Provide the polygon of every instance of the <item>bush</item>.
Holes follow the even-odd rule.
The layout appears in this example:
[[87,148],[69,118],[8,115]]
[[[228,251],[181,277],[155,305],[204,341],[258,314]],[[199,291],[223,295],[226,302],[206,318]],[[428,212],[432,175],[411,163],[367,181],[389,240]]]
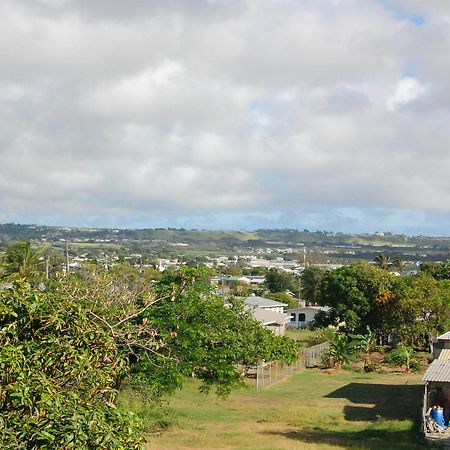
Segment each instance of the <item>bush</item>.
[[406,372],[408,372],[412,369],[416,370],[420,368],[420,364],[413,349],[409,347],[403,345],[393,349],[385,356],[385,362],[389,364],[389,365],[401,367],[404,366]]
[[4,450],[47,449],[138,449],[142,440],[140,422],[131,413],[120,411],[115,405],[117,394],[116,387],[127,371],[127,361],[120,353],[111,337],[94,321],[87,315],[85,306],[79,298],[65,295],[59,284],[50,292],[41,292],[32,288],[25,282],[16,282],[11,289],[0,288],[0,441]]

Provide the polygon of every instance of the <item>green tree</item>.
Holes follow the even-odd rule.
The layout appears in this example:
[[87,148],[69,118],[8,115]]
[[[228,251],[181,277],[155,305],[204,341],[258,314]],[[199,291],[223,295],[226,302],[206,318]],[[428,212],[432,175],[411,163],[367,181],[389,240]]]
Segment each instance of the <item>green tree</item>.
[[450,280],[450,261],[443,263],[425,262],[420,265],[420,271],[429,275],[437,280]]
[[387,337],[391,329],[391,310],[394,306],[395,294],[395,279],[386,271],[364,262],[360,262],[352,265],[343,267],[328,272],[322,277],[319,300],[321,304],[329,306],[333,309],[319,319],[321,327],[327,325],[326,321],[320,319],[329,319],[331,324],[342,323],[345,330],[350,333],[361,332],[368,326],[379,336]]
[[416,346],[427,346],[430,338],[444,332],[450,324],[450,281],[446,280],[438,281],[426,273],[420,273],[416,276],[410,277],[406,277],[400,280],[397,286],[395,306],[391,312],[393,316],[392,324],[393,332],[400,337],[405,344]]
[[309,266],[302,271],[301,279],[302,293],[304,297],[308,302],[317,303],[320,297],[320,287],[322,278],[326,271],[320,267],[316,266]]
[[296,281],[294,276],[286,272],[274,268],[268,269],[265,279],[265,283],[269,291],[273,293],[278,292],[283,292],[287,290],[298,291],[298,284]]
[[13,275],[28,279],[36,278],[40,273],[42,276],[42,271],[45,263],[40,258],[43,249],[34,249],[29,241],[21,240],[9,245],[6,249],[2,262],[3,275],[6,277]]
[[405,263],[402,257],[403,256],[396,256],[393,261],[393,268],[395,268],[399,273],[403,273],[403,272],[405,269]]
[[[102,325],[88,314],[88,305],[79,295],[69,295],[65,281],[52,284],[44,293],[21,281],[14,282],[13,287],[0,289],[0,418],[0,441],[4,450],[91,448],[118,449],[136,449],[140,447],[141,437],[140,422],[132,414],[119,410],[115,405],[117,394],[116,387],[127,373],[128,360]],[[71,294],[77,293],[70,289]]]
[[283,360],[291,363],[297,356],[295,343],[288,338],[276,336],[257,322],[243,306],[241,302],[234,303],[231,308],[226,308],[221,297],[215,296],[206,282],[207,272],[203,270],[194,270],[183,266],[180,270],[166,270],[155,288],[156,304],[145,312],[145,316],[157,331],[156,339],[164,343],[151,358],[141,358],[134,370],[153,386],[155,393],[170,392],[182,386],[183,376],[194,376],[203,382],[203,389],[208,390],[214,386],[218,395],[227,395],[232,387],[242,383],[242,373],[238,368],[255,365],[264,360]]
[[389,255],[388,255],[384,253],[379,253],[374,259],[375,264],[380,268],[386,270],[389,268],[390,259]]

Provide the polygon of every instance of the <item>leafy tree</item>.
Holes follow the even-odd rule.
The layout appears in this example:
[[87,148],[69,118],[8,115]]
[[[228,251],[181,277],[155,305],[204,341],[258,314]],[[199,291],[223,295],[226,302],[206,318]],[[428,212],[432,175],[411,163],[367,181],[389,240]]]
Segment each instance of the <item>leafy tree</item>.
[[206,282],[207,271],[195,270],[185,267],[177,271],[165,270],[160,281],[155,287],[156,304],[145,312],[145,318],[158,330],[155,338],[164,343],[151,358],[141,358],[133,370],[153,385],[155,393],[170,392],[180,387],[184,376],[194,376],[202,381],[204,391],[214,387],[219,395],[227,395],[232,387],[242,382],[242,372],[237,368],[252,366],[263,360],[281,360],[292,362],[297,356],[295,344],[290,338],[276,336],[257,322],[243,306],[240,302],[235,302],[230,309],[224,306],[222,298],[212,294],[210,286]]
[[288,273],[274,268],[270,268],[266,274],[265,283],[269,291],[273,293],[278,292],[283,292],[287,290],[298,291],[298,286],[296,282],[295,277]]
[[309,266],[302,271],[301,279],[302,293],[306,300],[313,303],[317,303],[319,301],[321,280],[326,271],[326,270],[321,268],[317,266]]
[[363,331],[367,325],[379,336],[387,336],[391,328],[391,310],[394,305],[395,294],[394,289],[395,280],[388,272],[364,262],[359,262],[350,266],[342,267],[326,273],[322,279],[319,299],[321,304],[331,306],[332,310],[328,314],[317,317],[318,323],[322,326],[328,325],[327,320],[332,324],[341,323],[345,330],[350,333]]
[[396,256],[393,261],[393,267],[401,273],[405,270],[405,263],[402,257],[403,256]]
[[420,365],[415,357],[415,353],[414,349],[405,345],[401,345],[400,347],[394,349],[389,352],[386,358],[386,362],[393,365],[400,366],[404,366],[405,372],[409,372],[412,368]]
[[430,276],[426,273],[420,273],[418,276],[408,277],[399,280],[396,291],[396,296],[395,307],[391,309],[392,321],[392,331],[398,336],[408,345],[426,346],[432,336],[435,336],[445,331],[450,324],[450,283],[448,280],[438,281]]
[[288,305],[288,308],[298,308],[299,303],[297,299],[288,294],[284,292],[277,292],[275,293],[271,293],[264,295],[269,299],[270,299],[284,303]]
[[139,422],[132,414],[121,411],[114,405],[117,394],[116,387],[127,373],[128,361],[109,334],[88,314],[86,302],[78,296],[68,295],[63,285],[59,282],[42,292],[21,281],[16,281],[11,289],[3,288],[0,293],[0,440],[3,449],[89,449],[94,448],[115,449],[119,448],[138,449],[141,441],[141,430]]
[[420,271],[429,275],[437,280],[450,280],[450,261],[443,263],[425,262],[420,265]]
[[92,271],[81,271],[78,275],[48,282],[44,290],[35,289],[23,280],[15,280],[12,289],[4,287],[0,290],[0,439],[3,449],[120,449],[138,449],[142,440],[141,425],[135,416],[116,407],[117,391],[124,382],[147,385],[154,396],[172,392],[181,386],[185,376],[194,376],[202,380],[204,391],[215,387],[218,395],[227,395],[232,387],[241,383],[242,370],[263,360],[283,360],[291,363],[297,356],[296,344],[288,338],[275,336],[256,322],[240,302],[227,309],[220,298],[212,294],[206,280],[207,272],[184,267],[178,271],[166,271],[152,292],[145,277],[128,265],[122,265],[106,273],[99,267]]

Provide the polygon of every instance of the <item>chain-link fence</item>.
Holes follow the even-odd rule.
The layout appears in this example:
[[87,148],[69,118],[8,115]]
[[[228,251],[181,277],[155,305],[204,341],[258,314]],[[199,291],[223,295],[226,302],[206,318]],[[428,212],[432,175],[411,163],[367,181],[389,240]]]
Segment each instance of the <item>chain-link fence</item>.
[[248,377],[255,380],[256,389],[261,389],[285,378],[297,371],[301,369],[315,367],[320,365],[325,352],[328,350],[329,346],[328,342],[324,342],[324,343],[299,351],[299,359],[290,365],[280,361],[276,361],[268,363],[262,363],[248,373]]

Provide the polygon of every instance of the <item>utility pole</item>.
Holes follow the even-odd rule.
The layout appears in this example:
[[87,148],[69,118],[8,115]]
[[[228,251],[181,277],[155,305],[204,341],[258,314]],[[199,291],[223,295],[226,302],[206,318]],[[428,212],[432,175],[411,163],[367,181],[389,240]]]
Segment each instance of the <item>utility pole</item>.
[[45,260],[45,276],[46,280],[49,280],[49,259],[48,255],[46,255]]
[[69,259],[68,246],[68,242],[66,239],[66,275],[69,275]]
[[300,309],[301,305],[301,287],[302,289],[301,273],[299,276],[299,283],[298,300],[298,306]]

